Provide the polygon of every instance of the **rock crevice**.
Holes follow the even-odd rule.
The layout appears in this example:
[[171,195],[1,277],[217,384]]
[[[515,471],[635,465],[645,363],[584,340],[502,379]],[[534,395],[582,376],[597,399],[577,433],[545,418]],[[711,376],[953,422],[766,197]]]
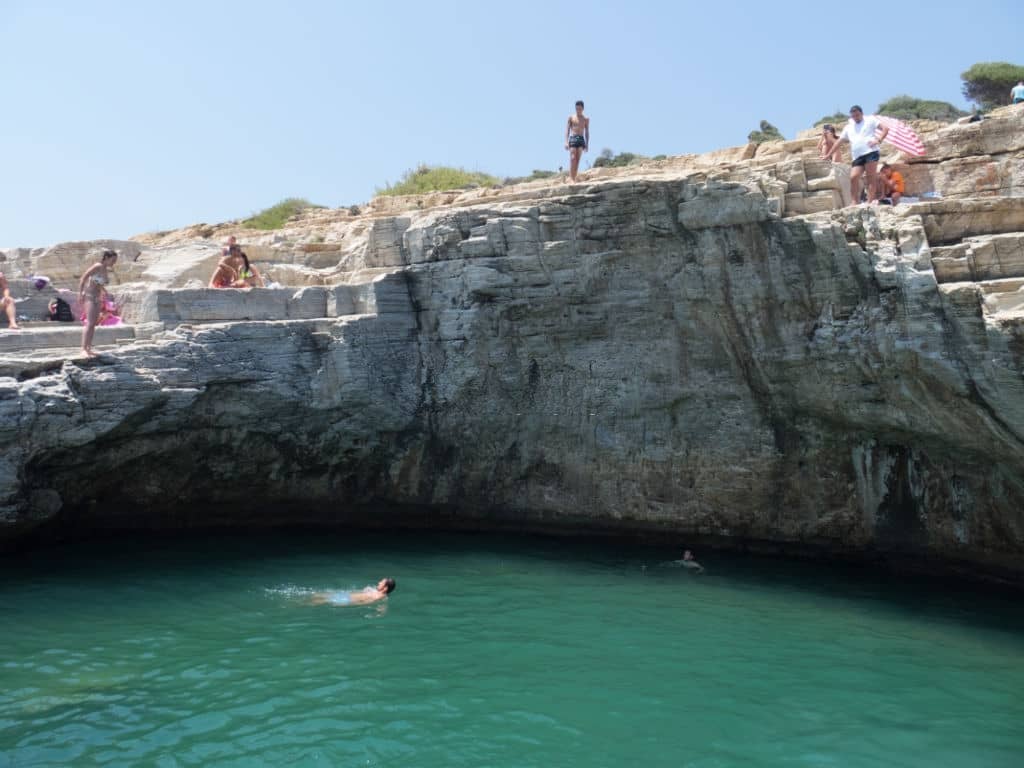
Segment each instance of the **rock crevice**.
[[[717,166],[692,159],[598,179],[579,188],[530,186],[503,199],[469,199],[344,219],[338,244],[304,250],[286,243],[264,245],[270,271],[294,277],[287,289],[219,292],[186,287],[215,251],[208,243],[143,245],[121,284],[134,331],[95,363],[43,351],[3,350],[0,389],[0,539],[11,543],[44,525],[75,528],[317,523],[326,525],[407,523],[529,529],[652,531],[707,540],[920,560],[1024,582],[1024,199],[1006,195],[793,215],[788,185],[823,178],[794,170],[807,147],[797,142]],[[71,272],[84,250],[38,252]],[[33,268],[31,251],[13,256]]]

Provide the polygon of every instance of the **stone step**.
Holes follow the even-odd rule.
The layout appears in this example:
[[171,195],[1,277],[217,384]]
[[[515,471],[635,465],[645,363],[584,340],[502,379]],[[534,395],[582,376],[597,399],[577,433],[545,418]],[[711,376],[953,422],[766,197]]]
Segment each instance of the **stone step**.
[[941,283],[971,281],[981,281],[1024,276],[1024,233],[1014,232],[1005,234],[968,238],[959,243],[931,248],[932,264],[937,281]]
[[[0,354],[48,349],[77,349],[81,347],[82,326],[77,323],[28,323],[19,330],[5,329],[0,330]],[[135,326],[128,325],[97,327],[93,344],[98,347],[115,345],[136,340]]]
[[[998,314],[1003,318],[1024,316],[1024,290],[1019,290],[995,292],[987,294],[984,299],[984,308],[986,313],[990,315]],[[1021,286],[1024,286],[1024,281],[1021,281]]]
[[984,294],[987,295],[1009,293],[1014,293],[1020,290],[1024,285],[1024,276],[1017,278],[1009,278],[981,281],[978,284]]

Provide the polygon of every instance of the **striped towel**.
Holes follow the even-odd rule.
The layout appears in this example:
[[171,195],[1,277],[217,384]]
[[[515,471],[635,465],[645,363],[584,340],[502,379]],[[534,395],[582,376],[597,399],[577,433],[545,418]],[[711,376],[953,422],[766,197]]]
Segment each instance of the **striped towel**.
[[913,156],[923,156],[926,152],[923,144],[915,132],[908,126],[898,119],[877,115],[878,121],[884,126],[888,127],[889,131],[884,141],[892,145],[904,153]]

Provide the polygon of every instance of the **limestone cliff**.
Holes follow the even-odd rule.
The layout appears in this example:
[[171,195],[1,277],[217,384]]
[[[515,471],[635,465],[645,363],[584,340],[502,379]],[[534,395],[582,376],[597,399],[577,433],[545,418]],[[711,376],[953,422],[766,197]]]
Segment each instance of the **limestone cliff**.
[[[294,522],[649,531],[697,536],[720,545],[766,544],[801,551],[887,554],[946,570],[966,566],[1011,581],[1024,582],[1024,199],[1020,197],[1021,113],[1009,110],[984,124],[938,128],[925,139],[934,152],[909,175],[924,193],[956,166],[997,180],[987,187],[950,182],[946,199],[888,209],[861,207],[834,211],[840,176],[810,156],[814,140],[735,150],[594,175],[583,185],[539,184],[371,204],[363,213],[318,212],[273,237],[248,233],[250,254],[286,289],[217,292],[187,287],[217,259],[217,245],[187,232],[135,238],[119,274],[128,320],[122,345],[94,363],[12,341],[0,362],[0,535],[10,542],[45,523],[64,528],[191,526]],[[59,277],[78,275],[86,249],[9,251],[9,264]]]

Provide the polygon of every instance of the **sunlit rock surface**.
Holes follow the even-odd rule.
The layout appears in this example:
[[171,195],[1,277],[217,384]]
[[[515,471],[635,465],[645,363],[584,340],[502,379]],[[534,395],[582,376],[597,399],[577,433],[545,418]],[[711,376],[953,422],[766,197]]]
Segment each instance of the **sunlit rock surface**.
[[[116,284],[129,322],[93,362],[75,356],[78,328],[39,327],[0,336],[0,536],[11,542],[33,531],[283,523],[468,526],[532,529],[656,531],[722,546],[781,547],[798,553],[883,554],[939,570],[966,569],[1019,582],[1024,578],[1024,204],[1018,183],[1020,112],[1008,110],[985,123],[921,132],[933,152],[927,186],[955,159],[995,157],[997,185],[892,209],[860,207],[836,212],[844,177],[815,158],[813,138],[685,157],[616,172],[595,172],[580,186],[548,183],[374,202],[359,213],[318,211],[274,234],[205,227],[206,236],[237,231],[250,255],[279,287],[249,291],[203,289],[220,252],[217,240],[196,239],[196,228],[123,242]],[[50,249],[10,249],[5,270],[17,280],[47,269],[55,283],[71,283],[89,261],[87,248],[74,244]]]

